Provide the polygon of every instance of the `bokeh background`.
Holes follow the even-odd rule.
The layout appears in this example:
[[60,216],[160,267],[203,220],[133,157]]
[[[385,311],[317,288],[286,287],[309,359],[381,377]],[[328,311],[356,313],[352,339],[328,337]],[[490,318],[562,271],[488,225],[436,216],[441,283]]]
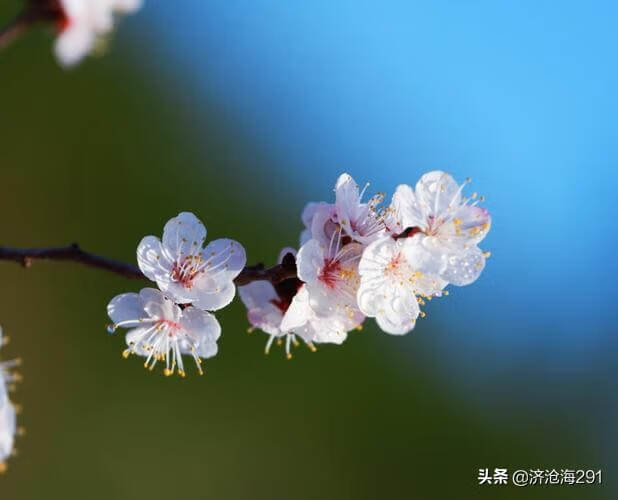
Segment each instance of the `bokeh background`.
[[[372,190],[392,193],[397,183],[414,183],[423,172],[437,168],[474,180],[471,189],[485,195],[495,223],[483,246],[493,254],[479,282],[428,305],[428,317],[407,337],[388,337],[370,322],[341,347],[323,346],[314,354],[302,349],[288,362],[279,349],[264,357],[265,334],[247,335],[244,310],[239,302],[217,314],[224,328],[219,355],[206,363],[206,375],[182,380],[144,371],[138,359],[122,360],[123,338],[106,334],[105,304],[117,293],[137,290],[144,284],[73,264],[38,263],[28,270],[1,262],[0,321],[12,340],[2,357],[22,356],[24,380],[14,398],[24,408],[20,421],[28,431],[0,484],[1,500],[60,499],[286,499],[471,498],[616,499],[617,402],[616,215],[614,191],[618,181],[616,30],[615,2],[373,1],[147,0],[145,9],[123,21],[107,52],[70,71],[59,70],[51,54],[52,30],[39,27],[0,55],[0,161],[2,246],[45,246],[79,241],[86,249],[133,262],[137,243],[145,234],[160,234],[165,221],[181,210],[193,210],[207,225],[210,237],[235,237],[246,246],[250,261],[272,264],[281,246],[297,244],[300,211],[307,200],[330,200],[336,176],[346,170]],[[478,468],[603,468],[604,486],[505,487],[477,485]],[[0,19],[9,20],[22,2],[11,0],[0,5]]]

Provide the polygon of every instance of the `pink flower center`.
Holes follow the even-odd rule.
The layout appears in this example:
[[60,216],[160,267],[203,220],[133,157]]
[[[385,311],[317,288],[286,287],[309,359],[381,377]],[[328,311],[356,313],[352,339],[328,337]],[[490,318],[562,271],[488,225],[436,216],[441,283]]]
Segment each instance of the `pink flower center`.
[[323,267],[320,272],[318,279],[331,289],[335,287],[340,275],[340,270],[341,266],[339,261],[331,259],[326,259]]
[[167,335],[170,337],[174,336],[181,329],[181,325],[179,323],[169,320],[159,320],[157,323],[157,328],[160,330],[167,329]]
[[174,264],[171,275],[172,279],[187,288],[192,288],[194,278],[201,272],[200,265],[202,261],[201,256],[194,256],[192,255],[185,258],[181,261]]

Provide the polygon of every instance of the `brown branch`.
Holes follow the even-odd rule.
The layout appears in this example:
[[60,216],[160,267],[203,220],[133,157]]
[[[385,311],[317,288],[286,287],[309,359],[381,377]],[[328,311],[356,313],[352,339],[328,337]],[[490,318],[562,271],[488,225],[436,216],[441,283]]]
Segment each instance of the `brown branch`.
[[[20,248],[0,247],[0,260],[19,262],[25,267],[30,267],[34,261],[39,260],[68,261],[77,262],[87,266],[100,269],[134,279],[147,279],[137,266],[123,262],[96,255],[81,249],[79,244],[75,243],[65,247],[33,248]],[[248,284],[254,281],[265,280],[274,284],[279,283],[287,279],[296,277],[296,269],[294,260],[285,258],[283,263],[267,268],[260,264],[253,266],[245,267],[235,279],[236,285],[241,286]]]
[[32,6],[29,6],[18,15],[14,20],[4,27],[0,29],[0,49],[3,49],[8,46],[14,41],[36,22],[44,18],[42,11]]

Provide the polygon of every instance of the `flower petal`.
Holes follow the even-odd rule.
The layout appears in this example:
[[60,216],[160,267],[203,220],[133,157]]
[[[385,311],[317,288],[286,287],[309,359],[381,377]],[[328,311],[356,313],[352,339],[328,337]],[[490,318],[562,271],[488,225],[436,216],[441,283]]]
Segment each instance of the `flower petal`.
[[181,313],[180,309],[169,297],[158,290],[151,288],[144,288],[139,293],[140,300],[142,301],[144,310],[150,318],[171,321],[177,321]]
[[154,236],[146,236],[140,242],[137,249],[137,259],[139,268],[147,278],[158,283],[161,282],[165,283],[170,281],[174,263],[167,252],[165,252],[160,240]]
[[410,186],[406,185],[399,185],[393,195],[392,200],[385,222],[390,231],[395,234],[399,234],[409,228],[417,227],[420,228],[425,228],[425,220],[423,212],[414,192]]
[[324,265],[324,250],[321,244],[315,239],[311,239],[299,249],[296,261],[298,277],[305,282],[314,283],[318,281],[319,271]]
[[184,257],[197,254],[202,248],[207,232],[205,227],[202,223],[193,213],[187,212],[181,212],[179,215],[171,219],[165,224],[163,234],[162,243],[170,258],[177,262]]
[[468,285],[475,281],[479,277],[485,266],[485,258],[481,250],[476,246],[459,253],[453,253],[444,257],[446,262],[446,268],[441,277],[456,286],[463,286]]
[[220,284],[226,283],[231,281],[239,275],[246,263],[246,255],[244,247],[239,243],[230,239],[222,238],[210,242],[202,252],[202,258],[206,264],[206,266],[203,273]]
[[231,281],[221,284],[212,279],[206,278],[200,278],[195,284],[193,291],[194,295],[193,305],[203,310],[214,311],[218,310],[230,304],[234,298],[236,289],[235,284]]
[[16,410],[6,394],[2,397],[0,397],[0,462],[2,462],[12,455],[14,443],[14,439],[16,432]]
[[459,205],[461,201],[461,192],[460,187],[453,178],[449,174],[442,171],[433,171],[423,175],[416,185],[416,192],[417,201],[421,204],[423,211],[430,215],[437,216],[445,213],[451,207],[455,207]]
[[[215,316],[207,312],[194,307],[189,306],[183,312],[180,322],[181,326],[185,331],[189,337],[191,343],[197,343],[196,349],[199,356],[203,358],[213,357],[217,352],[217,341],[221,334],[221,327]],[[191,350],[191,344],[184,347],[188,354]]]
[[137,320],[146,316],[141,298],[137,293],[126,293],[115,296],[110,302],[107,307],[107,314],[114,323],[119,323],[124,321]]
[[294,331],[306,324],[312,316],[312,311],[309,305],[309,296],[307,290],[306,285],[302,285],[299,289],[295,296],[294,296],[290,305],[283,317],[281,325],[281,330],[285,332]]

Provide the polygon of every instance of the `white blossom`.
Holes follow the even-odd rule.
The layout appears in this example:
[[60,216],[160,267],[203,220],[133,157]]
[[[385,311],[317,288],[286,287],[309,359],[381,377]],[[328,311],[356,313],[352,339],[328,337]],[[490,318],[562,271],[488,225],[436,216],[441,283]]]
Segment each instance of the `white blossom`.
[[124,357],[135,354],[146,358],[144,366],[152,370],[158,361],[165,363],[164,374],[170,376],[177,370],[179,375],[186,376],[182,355],[188,355],[193,358],[200,374],[202,374],[202,358],[210,358],[217,354],[217,340],[222,332],[219,323],[212,314],[192,306],[186,306],[183,310],[166,295],[158,290],[146,287],[138,293],[127,293],[116,296],[108,303],[107,312],[113,323],[109,329],[111,333],[117,328],[130,328],[125,337],[128,347],[123,353]]
[[340,313],[333,313],[327,316],[322,316],[316,313],[314,309],[310,304],[310,295],[307,287],[304,283],[293,298],[289,307],[282,321],[282,329],[293,332],[305,340],[309,339],[315,343],[328,343],[341,344],[346,340],[348,331],[359,328],[365,318],[359,311]]
[[428,298],[441,295],[447,283],[437,276],[419,270],[430,256],[426,250],[414,239],[396,239],[386,236],[369,245],[364,251],[359,264],[360,284],[357,295],[359,308],[366,316],[375,317],[380,328],[389,334],[404,334],[414,328],[417,318],[421,314],[419,304],[423,297]]
[[321,316],[341,315],[357,319],[359,325],[363,319],[356,305],[356,295],[360,282],[358,271],[358,264],[362,251],[362,245],[353,242],[345,245],[341,245],[341,230],[332,235],[328,246],[323,246],[317,239],[311,239],[300,248],[297,260],[298,277],[306,284],[306,288],[309,295],[309,303],[316,313]]
[[459,186],[449,174],[439,171],[433,171],[422,176],[414,191],[410,186],[400,185],[395,192],[386,222],[389,229],[394,235],[400,235],[418,239],[430,256],[420,269],[429,272],[436,272],[445,280],[457,286],[467,285],[476,280],[484,268],[487,254],[482,252],[477,245],[486,235],[490,228],[491,218],[487,210],[477,206],[476,193],[469,198],[462,197],[462,191],[468,181]]
[[127,14],[135,11],[141,7],[142,0],[57,0],[61,11],[61,17],[58,24],[60,31],[55,43],[55,54],[61,65],[66,67],[73,66],[94,49],[98,41],[112,31],[114,23],[114,14]]
[[378,206],[383,200],[383,194],[376,194],[366,203],[362,202],[363,195],[369,184],[367,184],[363,190],[359,192],[359,187],[351,176],[344,173],[338,178],[335,189],[336,200],[335,204],[336,220],[346,234],[353,240],[366,245],[377,239],[384,233],[385,227],[382,213],[378,210]]
[[[265,350],[268,353],[274,341],[285,342],[285,350],[287,357],[291,359],[291,345],[298,345],[298,338],[305,342],[311,350],[315,350],[315,344],[322,343],[333,343],[340,344],[347,338],[347,331],[358,326],[364,318],[358,310],[351,318],[347,316],[340,318],[333,314],[328,317],[319,317],[309,305],[309,296],[306,285],[298,278],[290,278],[274,285],[264,280],[256,281],[239,288],[239,294],[247,309],[248,319],[253,328],[258,328],[270,335]],[[293,249],[285,249],[280,253],[279,264],[287,253],[296,254]]]
[[245,249],[237,242],[229,239],[216,239],[203,248],[206,237],[206,227],[191,213],[183,212],[165,224],[162,240],[154,236],[148,236],[142,239],[137,250],[137,258],[139,267],[148,278],[156,282],[159,288],[181,305],[190,303],[199,308],[212,311],[218,310],[226,306],[233,300],[236,288],[233,280],[244,268],[246,261]]
[[13,454],[15,437],[17,432],[16,421],[16,409],[10,400],[7,394],[0,395],[0,474],[6,470],[6,460]]
[[366,245],[378,238],[385,232],[384,213],[377,207],[383,200],[383,194],[374,195],[367,203],[361,202],[368,183],[361,193],[358,186],[351,176],[344,173],[338,178],[335,188],[335,203],[317,202],[308,203],[302,213],[302,219],[305,226],[300,239],[302,246],[310,239],[315,239],[324,245],[328,245],[334,234],[339,231],[343,232],[342,239],[344,244],[353,241]]
[[[12,455],[14,448],[14,442],[17,431],[16,422],[16,409],[9,397],[8,392],[14,382],[20,380],[19,375],[12,370],[15,366],[19,365],[19,360],[8,361],[0,362],[0,474],[6,470],[6,460]],[[7,344],[7,338],[3,336],[2,328],[0,326],[0,346]]]

